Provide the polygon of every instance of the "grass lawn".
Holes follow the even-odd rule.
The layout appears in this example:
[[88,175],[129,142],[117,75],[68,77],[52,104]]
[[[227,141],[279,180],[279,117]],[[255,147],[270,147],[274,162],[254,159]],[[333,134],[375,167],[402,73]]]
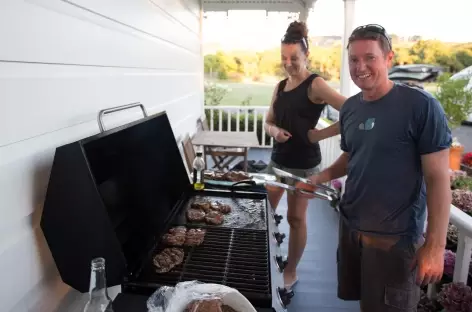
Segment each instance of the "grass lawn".
[[235,106],[242,105],[242,102],[246,100],[249,96],[251,98],[249,106],[266,106],[270,105],[272,95],[275,85],[259,83],[251,83],[221,82],[221,81],[217,83],[227,86],[230,90],[227,94],[223,99],[221,105],[226,106]]
[[[242,104],[248,97],[252,97],[249,103],[249,106],[268,106],[270,103],[275,84],[244,82],[235,82],[220,81],[216,82],[229,88],[229,91],[220,104],[226,106],[235,106],[244,105]],[[424,85],[425,90],[429,92],[436,92],[436,84],[432,83],[429,83]],[[339,83],[333,82],[331,85],[339,91]]]

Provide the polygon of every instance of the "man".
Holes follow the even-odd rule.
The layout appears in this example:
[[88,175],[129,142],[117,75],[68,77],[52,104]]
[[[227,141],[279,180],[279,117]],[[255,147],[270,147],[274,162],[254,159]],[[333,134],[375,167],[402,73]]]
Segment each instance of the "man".
[[[348,47],[350,76],[362,92],[348,99],[340,111],[341,145],[343,153],[332,166],[309,179],[315,184],[324,183],[343,176],[347,174],[345,193],[340,203],[340,224],[337,256],[338,266],[338,297],[345,300],[359,300],[363,312],[415,311],[420,297],[420,285],[438,282],[442,276],[445,246],[451,198],[448,170],[449,148],[452,141],[444,112],[440,104],[433,96],[422,90],[394,83],[388,79],[388,69],[394,57],[391,42],[384,28],[378,25],[365,25],[355,29],[349,39]],[[426,210],[428,217],[426,233],[423,239]]]

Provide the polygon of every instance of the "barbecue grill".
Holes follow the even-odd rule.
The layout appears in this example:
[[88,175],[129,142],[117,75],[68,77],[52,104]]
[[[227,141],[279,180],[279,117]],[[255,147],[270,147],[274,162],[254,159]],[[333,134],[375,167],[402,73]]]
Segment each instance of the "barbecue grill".
[[[277,228],[281,217],[275,215],[269,205],[266,193],[246,190],[193,190],[170,123],[165,112],[148,116],[143,106],[138,103],[99,112],[100,133],[57,148],[52,168],[41,221],[41,226],[63,281],[78,291],[88,292],[90,260],[96,257],[104,257],[107,262],[107,286],[121,285],[122,293],[150,295],[162,285],[174,285],[180,282],[195,280],[226,285],[240,291],[260,311],[284,311],[294,293],[283,289],[283,270],[286,263],[282,258],[279,247],[285,237]],[[162,241],[163,236],[171,227],[184,225],[188,228],[206,228],[205,241],[199,246],[183,247],[185,254],[183,262],[168,273],[156,273],[152,258],[165,247]],[[188,222],[184,214],[192,202],[203,199],[216,200],[231,206],[232,211],[221,225],[208,225]],[[145,116],[137,121],[106,131],[102,119],[108,113],[140,105]]]

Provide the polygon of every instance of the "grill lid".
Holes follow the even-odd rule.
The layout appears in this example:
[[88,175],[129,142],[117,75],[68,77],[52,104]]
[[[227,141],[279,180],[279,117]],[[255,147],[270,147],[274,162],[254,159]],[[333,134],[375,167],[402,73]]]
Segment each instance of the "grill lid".
[[156,237],[160,237],[169,218],[173,216],[174,209],[183,198],[183,194],[191,185],[168,118],[164,112],[134,122],[57,148],[52,168],[41,221],[41,226],[63,281],[78,291],[87,292],[89,287],[90,261],[96,257],[104,257],[106,261],[108,287],[120,284],[124,275],[132,271],[142,261]]

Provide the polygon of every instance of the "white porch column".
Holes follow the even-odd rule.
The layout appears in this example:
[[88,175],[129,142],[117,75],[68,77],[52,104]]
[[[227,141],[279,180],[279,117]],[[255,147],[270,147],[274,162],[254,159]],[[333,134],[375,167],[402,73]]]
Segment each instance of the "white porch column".
[[344,0],[344,31],[343,38],[342,55],[342,59],[340,77],[341,84],[340,85],[340,91],[342,95],[349,97],[359,92],[359,88],[353,83],[349,72],[348,55],[346,47],[348,43],[348,39],[350,35],[354,29],[355,21],[355,0]]
[[317,0],[305,0],[304,3],[305,1],[304,9],[302,9],[299,13],[299,21],[306,23],[310,13],[310,11],[314,6]]

